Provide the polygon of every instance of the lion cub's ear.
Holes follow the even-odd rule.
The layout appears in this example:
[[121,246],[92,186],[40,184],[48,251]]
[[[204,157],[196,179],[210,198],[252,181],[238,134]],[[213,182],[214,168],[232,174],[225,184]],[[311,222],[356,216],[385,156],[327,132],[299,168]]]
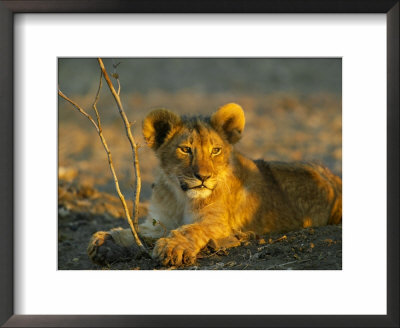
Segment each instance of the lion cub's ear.
[[180,121],[181,121],[179,116],[165,109],[158,109],[149,113],[143,122],[142,129],[143,134],[148,146],[155,150],[159,148],[173,133],[175,128],[179,125]]
[[240,140],[242,132],[244,128],[245,123],[245,119],[243,109],[238,104],[232,103],[228,103],[217,110],[211,117],[211,123],[214,128],[218,131],[222,132],[230,143],[233,144]]

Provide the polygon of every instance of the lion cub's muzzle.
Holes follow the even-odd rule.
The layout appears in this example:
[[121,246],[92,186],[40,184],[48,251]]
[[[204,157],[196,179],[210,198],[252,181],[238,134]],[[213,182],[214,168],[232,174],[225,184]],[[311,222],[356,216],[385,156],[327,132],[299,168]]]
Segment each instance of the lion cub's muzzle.
[[211,177],[212,176],[203,177],[202,175],[200,178],[196,176],[196,178],[188,178],[183,181],[180,181],[180,186],[183,191],[191,198],[203,198],[209,196],[215,187],[215,183]]
[[200,184],[193,185],[187,182],[180,182],[180,186],[182,190],[186,192],[187,191],[190,189],[208,189],[213,190],[214,188],[215,187],[205,184],[205,182],[201,182]]

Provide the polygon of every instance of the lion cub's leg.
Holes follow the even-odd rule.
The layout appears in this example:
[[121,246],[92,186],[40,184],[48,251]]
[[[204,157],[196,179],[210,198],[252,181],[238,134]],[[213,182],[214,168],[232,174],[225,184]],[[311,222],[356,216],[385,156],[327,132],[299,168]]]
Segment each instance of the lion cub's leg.
[[190,224],[182,226],[176,230],[172,230],[168,236],[164,238],[160,238],[156,243],[152,254],[153,258],[160,260],[163,265],[173,265],[177,266],[184,265],[192,265],[196,260],[197,255],[204,246],[212,239],[221,241],[232,233],[231,227],[223,223],[208,222],[206,220],[202,222]]
[[[93,262],[102,265],[106,265],[115,262],[127,260],[137,257],[138,251],[134,238],[130,229],[115,228],[109,231],[98,231],[92,236],[87,249],[88,256]],[[150,219],[147,219],[144,223],[139,226],[139,234],[143,241],[149,243],[154,243],[156,239],[162,237],[165,232],[163,232],[162,227],[153,225]]]
[[135,256],[135,242],[132,233],[129,229],[116,228],[109,231],[99,231],[93,234],[88,246],[87,251],[89,258],[95,263],[101,265],[105,265],[124,260],[127,260]]

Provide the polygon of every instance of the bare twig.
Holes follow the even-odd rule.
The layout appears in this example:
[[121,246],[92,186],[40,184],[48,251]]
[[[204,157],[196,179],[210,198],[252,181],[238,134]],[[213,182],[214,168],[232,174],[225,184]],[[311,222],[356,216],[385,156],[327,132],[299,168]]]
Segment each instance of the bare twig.
[[267,270],[276,269],[284,266],[296,263],[301,263],[311,261],[311,259],[306,259],[302,260],[298,260],[284,263],[280,264],[273,265],[266,268],[264,269]]
[[116,70],[117,68],[121,63],[122,62],[115,63],[114,59],[113,61],[113,72],[112,77],[114,77],[117,81],[118,85],[118,89],[117,94],[120,95],[121,87],[119,79],[119,75]]
[[98,126],[90,115],[85,111],[76,103],[69,98],[64,94],[63,94],[61,90],[59,88],[58,93],[59,95],[70,103],[80,112],[89,119],[96,129],[97,132],[99,132],[99,130]]
[[121,88],[119,79],[117,79],[118,86],[118,90],[117,93],[119,97],[120,93]]
[[121,201],[127,219],[133,234],[136,244],[143,250],[141,251],[147,252],[146,248],[141,241],[133,224],[126,202],[125,198],[120,190],[119,184],[114,167],[111,153],[109,149],[106,141],[102,132],[101,122],[98,110],[97,109],[97,102],[99,98],[100,91],[102,84],[102,77],[103,73],[101,72],[99,85],[93,105],[93,108],[96,114],[97,124],[91,116],[82,108],[75,102],[68,97],[60,90],[58,90],[58,94],[64,99],[74,106],[78,111],[89,119],[96,129],[105,150],[106,151],[109,164],[114,180],[115,185],[117,193]]
[[102,80],[103,74],[102,76],[102,71],[100,70],[99,86],[96,94],[95,99],[92,106],[95,112],[98,126],[99,127],[99,131],[102,132],[101,123],[99,113],[97,109],[97,103],[99,99],[101,87],[102,87]]
[[118,109],[125,126],[126,134],[130,143],[132,150],[134,167],[136,179],[134,197],[134,208],[133,219],[135,230],[138,230],[138,220],[139,212],[138,214],[139,204],[139,199],[141,188],[141,178],[139,165],[138,154],[138,146],[135,141],[131,131],[131,124],[128,119],[126,115],[120,98],[118,93],[115,89],[108,74],[106,70],[103,62],[101,58],[97,58],[103,75],[116,102],[118,106]]

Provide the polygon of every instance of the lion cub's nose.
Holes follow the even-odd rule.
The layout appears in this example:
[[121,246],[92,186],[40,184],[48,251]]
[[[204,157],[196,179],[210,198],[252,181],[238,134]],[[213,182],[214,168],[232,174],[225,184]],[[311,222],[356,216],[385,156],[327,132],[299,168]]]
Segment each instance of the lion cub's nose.
[[194,176],[201,181],[204,182],[212,176],[208,174],[203,174],[195,173]]

